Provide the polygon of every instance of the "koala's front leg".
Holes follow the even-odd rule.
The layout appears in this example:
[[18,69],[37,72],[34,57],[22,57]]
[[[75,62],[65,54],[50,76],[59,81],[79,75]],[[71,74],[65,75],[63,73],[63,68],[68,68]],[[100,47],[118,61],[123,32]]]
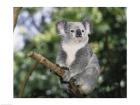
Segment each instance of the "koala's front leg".
[[63,77],[62,77],[64,82],[69,82],[70,78],[71,78],[71,74],[69,70],[65,70]]
[[70,72],[68,67],[67,67],[63,64],[59,64],[61,63],[57,64],[58,66],[64,70],[64,75],[62,76],[62,80],[60,81],[64,82],[68,82],[70,79]]

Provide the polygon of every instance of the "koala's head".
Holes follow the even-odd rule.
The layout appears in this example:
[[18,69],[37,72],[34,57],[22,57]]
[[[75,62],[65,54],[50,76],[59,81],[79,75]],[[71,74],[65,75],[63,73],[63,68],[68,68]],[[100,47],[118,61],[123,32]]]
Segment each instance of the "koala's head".
[[58,22],[56,26],[58,31],[61,36],[63,36],[63,40],[69,42],[69,41],[78,42],[82,42],[86,40],[88,40],[88,36],[90,33],[90,23],[89,21],[77,22],[71,22],[61,21],[59,22]]

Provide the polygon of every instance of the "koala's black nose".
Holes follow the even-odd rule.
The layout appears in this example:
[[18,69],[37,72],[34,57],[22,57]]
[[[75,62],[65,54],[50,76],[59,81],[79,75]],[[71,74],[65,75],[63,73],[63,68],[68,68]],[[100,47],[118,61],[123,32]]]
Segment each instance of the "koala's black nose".
[[78,29],[76,31],[76,37],[81,37],[82,35],[81,31],[82,30]]

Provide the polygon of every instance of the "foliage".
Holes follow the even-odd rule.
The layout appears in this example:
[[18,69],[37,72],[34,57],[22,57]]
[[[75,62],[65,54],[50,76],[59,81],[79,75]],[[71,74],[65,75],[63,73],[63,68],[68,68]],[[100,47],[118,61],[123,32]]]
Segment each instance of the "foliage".
[[[126,69],[126,28],[126,8],[116,7],[110,8],[112,7],[106,8],[97,8],[85,7],[73,8],[70,7],[66,8],[23,8],[18,18],[17,24],[16,28],[14,32],[15,36],[14,57],[14,97],[18,97],[20,85],[21,82],[34,63],[31,59],[26,56],[28,52],[33,51],[37,51],[45,56],[54,63],[58,49],[58,45],[60,40],[59,36],[56,31],[55,26],[56,22],[60,20],[75,21],[81,21],[84,19],[90,19],[93,26],[92,31],[93,29],[93,34],[90,35],[90,45],[92,49],[97,55],[99,59],[100,64],[103,71],[99,78],[97,88],[92,92],[90,97],[126,97],[127,85],[126,76],[127,78]],[[67,97],[67,93],[64,93],[59,82],[59,78],[40,64],[33,73],[30,78],[26,86],[24,96],[27,97]]]

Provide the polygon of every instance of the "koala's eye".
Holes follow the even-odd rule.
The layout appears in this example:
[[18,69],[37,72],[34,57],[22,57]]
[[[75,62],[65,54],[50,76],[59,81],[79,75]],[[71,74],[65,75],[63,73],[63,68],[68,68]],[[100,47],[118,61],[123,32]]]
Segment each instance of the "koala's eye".
[[69,30],[72,32],[74,32],[74,30]]
[[84,32],[84,30],[81,31]]

